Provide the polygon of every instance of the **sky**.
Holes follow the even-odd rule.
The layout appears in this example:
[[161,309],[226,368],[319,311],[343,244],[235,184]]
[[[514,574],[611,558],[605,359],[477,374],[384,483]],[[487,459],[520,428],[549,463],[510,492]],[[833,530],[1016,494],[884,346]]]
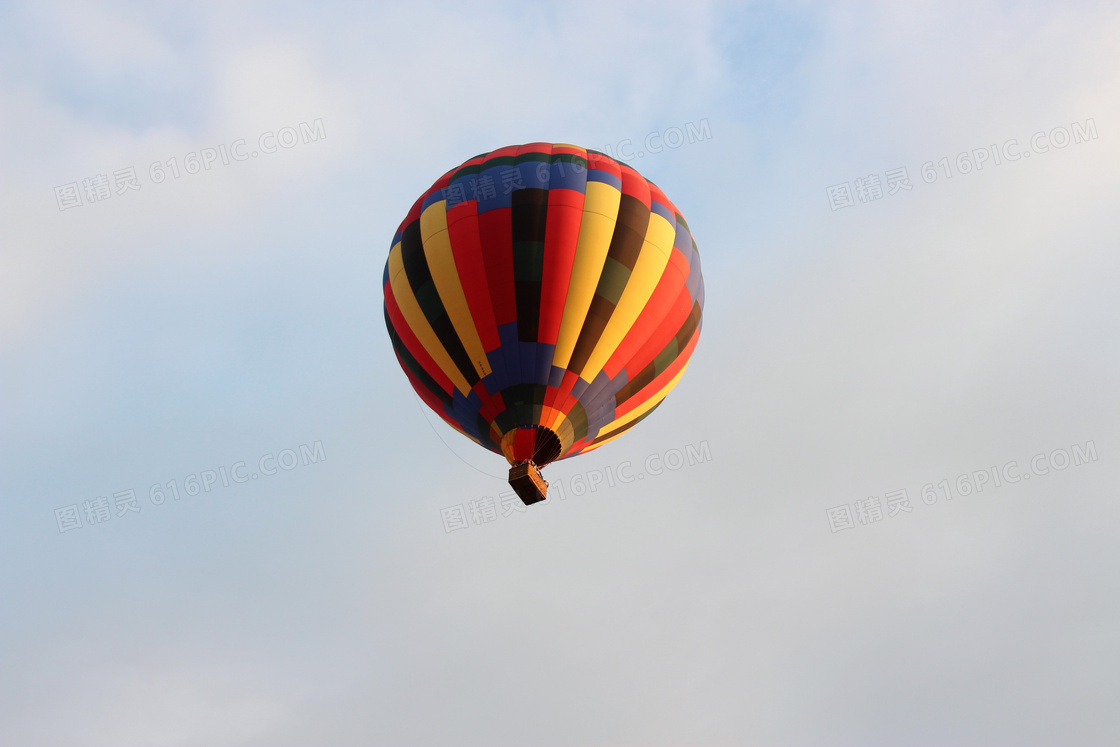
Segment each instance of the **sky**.
[[[404,745],[1113,745],[1120,730],[1120,500],[1120,302],[1115,291],[1120,275],[1120,10],[1112,3],[635,3],[34,3],[0,3],[0,744],[16,747],[260,747]],[[504,500],[506,462],[449,429],[414,396],[383,328],[381,278],[392,235],[417,196],[453,165],[504,144],[563,141],[614,153],[660,186],[686,217],[701,251],[706,290],[703,331],[686,375],[656,413],[606,447],[550,466],[551,500],[523,509]]]

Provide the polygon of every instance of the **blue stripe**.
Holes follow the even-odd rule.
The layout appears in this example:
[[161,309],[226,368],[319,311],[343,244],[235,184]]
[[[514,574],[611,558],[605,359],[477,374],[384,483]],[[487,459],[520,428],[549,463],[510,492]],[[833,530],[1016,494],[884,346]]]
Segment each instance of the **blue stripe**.
[[[444,189],[440,189],[433,192],[423,201],[420,212],[422,213],[433,204],[445,199]],[[450,204],[446,207],[450,207]]]
[[587,176],[587,181],[593,181],[602,182],[611,185],[621,192],[622,188],[622,182],[621,178],[609,172],[596,169],[589,169]]
[[651,212],[658,214],[667,220],[671,226],[676,226],[675,214],[667,207],[661,203],[655,200],[651,200]]
[[500,350],[505,359],[506,387],[522,382],[520,359],[517,348],[518,340],[517,322],[513,321],[500,326],[498,330],[500,339]]
[[553,365],[550,370],[547,385],[554,388],[559,388],[567,371],[567,369]]
[[551,164],[550,183],[550,189],[570,189],[581,193],[585,193],[588,176],[588,169],[578,164],[560,161]]

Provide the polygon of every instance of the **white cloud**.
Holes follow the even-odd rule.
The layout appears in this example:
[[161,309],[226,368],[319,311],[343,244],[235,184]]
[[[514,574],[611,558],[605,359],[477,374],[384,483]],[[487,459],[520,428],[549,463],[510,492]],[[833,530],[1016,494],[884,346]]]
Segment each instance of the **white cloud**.
[[[799,5],[736,15],[729,8],[584,4],[573,10],[428,5],[357,10],[207,6],[171,35],[172,18],[110,11],[36,11],[25,23],[36,71],[65,69],[63,46],[108,90],[148,68],[183,86],[186,113],[164,116],[65,96],[56,81],[7,69],[0,85],[0,201],[5,227],[0,311],[6,488],[0,583],[12,611],[0,622],[0,741],[48,744],[642,744],[1095,744],[1111,739],[1118,555],[1107,528],[1115,525],[1116,322],[1117,72],[1119,16],[1108,6]],[[637,162],[683,209],[702,248],[708,300],[703,335],[687,377],[657,413],[614,444],[548,470],[553,480],[707,439],[712,462],[579,496],[445,535],[438,509],[500,490],[502,483],[459,462],[422,418],[383,336],[378,284],[388,238],[416,195],[454,163],[501,142],[556,137],[598,145],[707,117],[714,138]],[[51,509],[133,484],[137,489],[318,437],[328,445],[324,470],[293,472],[57,536]],[[177,179],[59,213],[51,188],[108,169],[149,163],[322,117],[327,139]],[[927,507],[921,486],[1094,439],[1098,461]],[[1093,117],[1099,138],[925,184],[920,164]],[[914,512],[830,534],[824,509],[906,486]],[[830,212],[825,187],[905,164],[913,190]],[[121,645],[63,657],[76,633]],[[481,452],[468,462],[499,475],[505,465]]]

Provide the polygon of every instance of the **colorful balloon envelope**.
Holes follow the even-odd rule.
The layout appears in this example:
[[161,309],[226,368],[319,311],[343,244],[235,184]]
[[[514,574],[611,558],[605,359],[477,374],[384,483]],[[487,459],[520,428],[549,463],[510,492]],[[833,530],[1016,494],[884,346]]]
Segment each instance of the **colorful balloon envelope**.
[[684,218],[665,194],[631,167],[599,152],[565,144],[534,143],[503,148],[472,158],[437,180],[415,203],[394,236],[383,278],[385,322],[398,360],[420,398],[451,426],[486,449],[504,455],[512,467],[511,482],[527,504],[545,497],[537,467],[591,450],[616,438],[649,415],[682,378],[700,333],[704,292],[698,250]]

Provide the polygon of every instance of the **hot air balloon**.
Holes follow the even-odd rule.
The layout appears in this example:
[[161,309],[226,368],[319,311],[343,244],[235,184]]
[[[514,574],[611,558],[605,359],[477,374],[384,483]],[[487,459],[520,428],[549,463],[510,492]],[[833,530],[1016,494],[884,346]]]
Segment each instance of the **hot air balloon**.
[[394,235],[383,277],[385,322],[397,359],[419,397],[453,428],[485,448],[505,456],[511,466],[510,483],[526,505],[545,499],[547,485],[538,470],[552,461],[584,453],[613,440],[649,415],[681,379],[700,334],[704,291],[697,246],[683,217],[662,191],[629,166],[602,153],[566,144],[533,143],[506,147],[474,157],[444,175],[418,198]]

